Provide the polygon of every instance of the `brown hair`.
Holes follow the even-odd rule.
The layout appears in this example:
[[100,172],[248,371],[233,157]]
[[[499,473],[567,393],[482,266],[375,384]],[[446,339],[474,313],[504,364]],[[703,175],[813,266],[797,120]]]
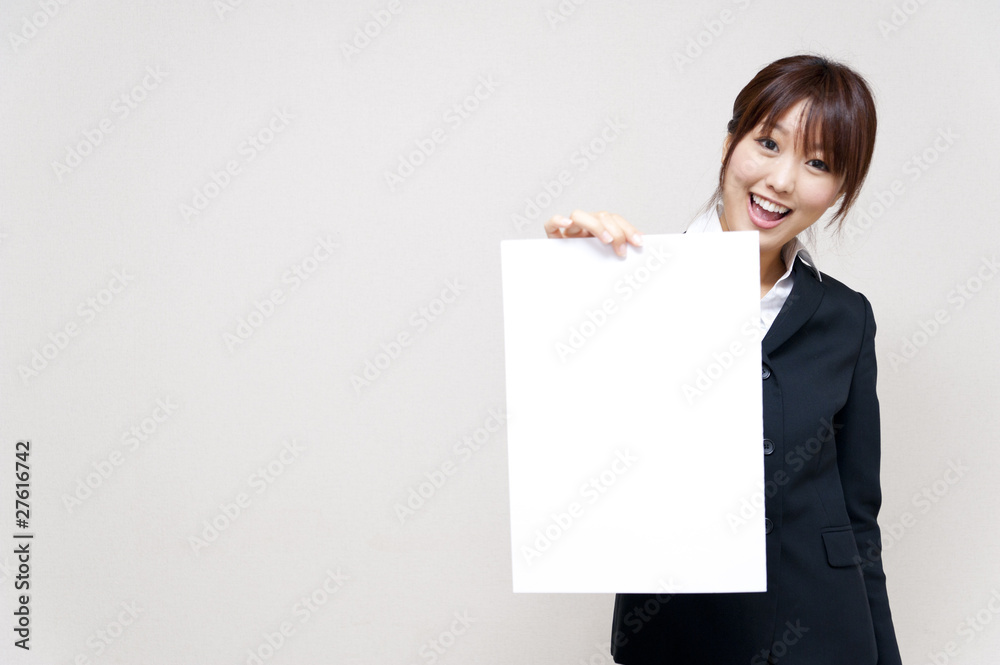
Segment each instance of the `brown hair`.
[[733,106],[733,115],[727,126],[729,144],[720,170],[718,187],[708,206],[721,200],[724,177],[736,145],[760,124],[768,134],[782,115],[801,100],[806,100],[808,109],[804,125],[804,139],[815,141],[833,175],[844,175],[844,193],[842,203],[829,224],[839,221],[837,231],[842,225],[844,217],[856,200],[867,174],[874,147],[877,123],[874,99],[867,82],[857,73],[845,65],[814,55],[797,55],[776,60],[759,71],[737,96]]

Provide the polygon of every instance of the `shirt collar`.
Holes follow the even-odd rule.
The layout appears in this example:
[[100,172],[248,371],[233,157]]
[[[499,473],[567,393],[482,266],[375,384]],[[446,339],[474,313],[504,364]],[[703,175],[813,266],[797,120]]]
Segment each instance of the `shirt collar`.
[[[795,258],[800,256],[816,276],[817,280],[821,282],[821,275],[817,268],[814,260],[797,235],[783,246],[781,255],[786,267],[783,277],[787,276],[791,273]],[[719,203],[692,221],[686,231],[695,233],[708,232],[722,232],[720,217],[722,204]]]

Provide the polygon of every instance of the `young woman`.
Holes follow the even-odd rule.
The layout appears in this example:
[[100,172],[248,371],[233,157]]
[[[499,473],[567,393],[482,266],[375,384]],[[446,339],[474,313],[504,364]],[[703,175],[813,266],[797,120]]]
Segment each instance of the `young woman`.
[[[625,664],[780,665],[891,665],[901,663],[887,597],[877,516],[881,504],[879,407],[876,394],[875,321],[867,298],[817,270],[797,236],[840,200],[831,222],[842,224],[865,179],[874,147],[876,124],[874,100],[864,79],[846,66],[818,56],[785,57],[764,67],[738,94],[727,129],[718,187],[705,212],[690,225],[687,232],[758,231],[760,243],[762,358],[767,576],[767,592],[720,594],[618,594],[615,604],[611,649],[616,662]],[[579,210],[544,223],[549,238],[596,236],[624,256],[627,244],[641,246],[641,234],[622,217],[604,212],[589,214]]]

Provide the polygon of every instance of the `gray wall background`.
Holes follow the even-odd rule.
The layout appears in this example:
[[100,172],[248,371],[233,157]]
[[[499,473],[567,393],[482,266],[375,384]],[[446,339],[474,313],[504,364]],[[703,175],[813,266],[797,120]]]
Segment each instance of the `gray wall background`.
[[[996,259],[998,61],[993,50],[1000,13],[994,2],[729,0],[700,3],[378,1],[347,3],[210,0],[165,3],[9,1],[0,14],[2,209],[0,213],[0,393],[5,541],[0,558],[5,617],[14,608],[13,472],[15,440],[31,439],[32,652],[18,650],[6,630],[0,660],[13,663],[249,663],[366,663],[608,663],[612,595],[514,595],[511,590],[505,433],[492,433],[473,454],[455,448],[505,405],[499,241],[542,237],[541,220],[576,208],[616,210],[647,233],[680,232],[713,189],[732,99],[761,66],[783,55],[812,50],[846,61],[868,77],[877,95],[881,126],[869,181],[840,239],[817,233],[815,255],[821,269],[869,296],[876,311],[883,429],[885,567],[904,662],[985,663],[1000,643],[996,466],[998,326]],[[442,468],[452,471],[421,507],[401,522],[396,505]],[[370,384],[356,390],[351,381],[403,332],[410,336]],[[393,187],[385,176],[429,139],[435,150]],[[611,120],[622,128],[591,160],[580,155]],[[248,316],[254,334],[231,350],[226,341]],[[562,172],[569,184],[547,202],[544,188]],[[204,548],[191,545],[213,521],[222,527]],[[441,312],[435,302],[450,282],[459,292]],[[367,27],[375,36],[351,54],[344,50]],[[250,314],[278,290],[267,317]]]

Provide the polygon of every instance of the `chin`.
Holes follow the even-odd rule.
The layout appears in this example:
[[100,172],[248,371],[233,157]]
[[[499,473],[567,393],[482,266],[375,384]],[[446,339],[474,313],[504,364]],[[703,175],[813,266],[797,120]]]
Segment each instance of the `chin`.
[[762,231],[761,229],[757,228],[743,211],[740,211],[740,214],[734,215],[726,214],[726,220],[730,231]]

